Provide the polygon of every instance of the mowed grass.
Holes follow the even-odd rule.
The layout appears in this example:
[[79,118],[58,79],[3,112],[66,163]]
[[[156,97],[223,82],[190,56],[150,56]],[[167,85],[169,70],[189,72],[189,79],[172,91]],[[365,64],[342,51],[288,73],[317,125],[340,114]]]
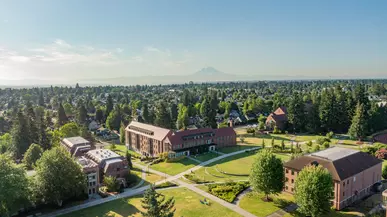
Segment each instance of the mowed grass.
[[208,152],[206,153],[194,156],[191,156],[191,157],[196,159],[202,162],[204,162],[217,157],[221,155],[218,154],[213,152]]
[[[196,177],[204,181],[232,181],[247,180],[251,168],[256,156],[255,152],[246,152],[239,154],[222,159],[196,171],[194,173]],[[283,154],[277,154],[275,155],[284,161],[286,161],[291,157]],[[220,171],[226,172],[230,174],[221,173]],[[233,173],[235,175],[229,175]]]
[[[185,188],[178,188],[176,189],[171,189],[159,191],[161,193],[166,196],[166,198],[174,197],[176,211],[174,216],[194,217],[203,216],[211,216],[234,217],[239,217],[240,215],[227,208],[224,207],[216,202],[210,201],[210,206],[204,205],[199,202],[205,198],[200,195]],[[78,211],[62,216],[65,217],[107,217],[105,216],[114,217],[125,217],[129,216],[134,217],[138,217],[142,216],[140,212],[144,210],[141,206],[141,200],[142,196],[136,196],[134,197],[121,199],[110,202]]]
[[293,195],[286,193],[282,193],[278,195],[271,195],[270,198],[273,199],[273,202],[266,202],[261,199],[265,197],[262,193],[251,192],[246,195],[246,196],[242,198],[239,204],[240,207],[245,210],[257,216],[263,217],[271,214],[285,207],[291,203],[295,201]]
[[152,165],[151,168],[158,171],[171,175],[175,175],[185,171],[199,164],[199,163],[188,158],[187,158],[182,159],[182,160],[174,162],[163,162],[156,164]]
[[243,145],[241,144],[239,145],[228,147],[219,148],[217,151],[223,153],[227,154],[230,153],[239,151],[258,147],[260,146]]
[[[365,216],[361,213],[357,212],[351,212],[341,211],[331,210],[329,213],[321,217],[352,217]],[[283,216],[284,217],[307,217],[304,215],[299,213],[299,212],[296,211],[292,213],[288,213]]]

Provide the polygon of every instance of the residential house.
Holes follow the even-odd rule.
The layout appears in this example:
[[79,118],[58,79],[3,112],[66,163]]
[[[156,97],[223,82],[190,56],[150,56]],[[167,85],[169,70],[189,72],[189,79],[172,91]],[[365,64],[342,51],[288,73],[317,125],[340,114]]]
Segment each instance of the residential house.
[[281,106],[267,117],[265,125],[266,125],[266,129],[271,130],[273,130],[275,126],[280,130],[285,130],[287,123],[288,119],[287,115],[287,111],[286,107]]
[[206,151],[214,150],[218,147],[232,146],[236,144],[236,132],[231,128],[221,128],[219,129],[203,128],[188,130],[173,132],[172,130],[159,127],[134,121],[132,121],[126,129],[126,146],[130,149],[147,156],[152,156],[154,157],[162,153],[166,152],[170,153],[170,157],[177,157],[183,155],[188,155]]
[[299,157],[293,160],[284,163],[285,175],[285,192],[294,193],[295,189],[295,184],[298,173],[307,165],[320,165],[326,168],[331,173],[334,184],[334,188],[332,204],[338,211],[357,201],[371,194],[374,184],[381,182],[382,161],[366,153],[356,150],[338,147],[333,147],[321,151]]

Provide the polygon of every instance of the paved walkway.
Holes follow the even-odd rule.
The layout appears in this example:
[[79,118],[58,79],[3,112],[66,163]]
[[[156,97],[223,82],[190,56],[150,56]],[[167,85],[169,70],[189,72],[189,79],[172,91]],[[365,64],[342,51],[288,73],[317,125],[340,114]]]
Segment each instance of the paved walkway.
[[252,188],[250,187],[244,190],[244,191],[239,194],[238,195],[233,202],[233,204],[238,205],[239,207],[240,200],[248,193],[252,191]]
[[[156,182],[155,185],[158,185],[169,181],[170,182],[174,181],[183,187],[185,187],[210,199],[217,202],[222,205],[244,216],[251,217],[255,217],[254,215],[248,212],[233,204],[227,202],[197,188],[194,185],[185,183],[184,181],[177,180],[186,174],[188,174],[216,161],[220,160],[227,157],[243,153],[247,150],[256,150],[261,148],[259,147],[249,149],[243,150],[222,155],[207,161],[203,162],[196,166],[186,171],[181,173],[174,176],[171,176],[165,173],[160,172],[134,162],[132,164],[140,168],[144,171],[144,169],[161,176],[166,177],[166,179]],[[126,189],[123,193],[105,198],[95,200],[79,205],[63,209],[50,213],[40,216],[42,217],[53,217],[77,211],[83,209],[95,206],[112,201],[129,197],[141,194],[150,187],[148,185],[134,189]]]
[[281,209],[265,217],[281,217],[290,212],[296,211],[295,210],[299,207],[295,204],[293,203],[283,209]]

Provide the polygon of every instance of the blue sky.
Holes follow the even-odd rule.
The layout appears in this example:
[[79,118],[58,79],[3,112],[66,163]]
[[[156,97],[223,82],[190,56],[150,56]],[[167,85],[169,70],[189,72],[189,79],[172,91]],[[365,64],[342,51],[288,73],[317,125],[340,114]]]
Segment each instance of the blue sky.
[[73,0],[59,1],[55,0],[15,1],[2,0],[0,4],[0,79],[38,78],[43,79],[71,79],[98,78],[128,76],[186,74],[193,73],[206,66],[211,66],[226,73],[254,76],[258,79],[266,79],[274,76],[313,77],[323,78],[336,77],[363,77],[367,78],[380,77],[387,77],[387,1],[362,1],[358,0],[346,1],[221,1],[189,0],[121,1]]

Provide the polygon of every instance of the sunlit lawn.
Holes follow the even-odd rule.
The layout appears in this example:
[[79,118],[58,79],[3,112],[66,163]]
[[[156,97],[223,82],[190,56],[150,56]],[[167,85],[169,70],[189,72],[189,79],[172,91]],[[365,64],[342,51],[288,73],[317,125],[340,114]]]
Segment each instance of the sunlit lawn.
[[199,164],[199,163],[188,158],[187,158],[182,159],[182,160],[174,162],[163,162],[156,164],[152,165],[151,168],[158,171],[169,174],[170,175],[175,175],[185,171]]
[[[361,213],[357,212],[349,212],[341,211],[331,210],[330,213],[323,216],[321,217],[350,217],[365,216]],[[283,216],[284,217],[305,217],[305,215],[299,213],[299,212],[296,211],[292,213],[288,213]]]
[[246,195],[246,196],[242,198],[239,204],[240,207],[253,214],[257,216],[261,216],[263,217],[271,214],[285,207],[294,201],[293,195],[286,193],[282,193],[277,196],[276,195],[272,195],[269,197],[273,199],[273,202],[265,202],[261,199],[264,198],[264,195],[260,193],[251,192]]
[[217,157],[221,155],[218,154],[213,152],[206,152],[208,153],[200,154],[195,156],[191,156],[191,157],[196,159],[202,162],[207,161],[209,160]]
[[260,147],[261,146],[245,145],[239,144],[239,145],[227,147],[220,148],[216,151],[218,151],[222,153],[230,153],[239,151],[252,148]]
[[[240,154],[228,157],[208,165],[206,168],[202,168],[194,172],[197,178],[206,181],[217,181],[240,180],[247,180],[253,163],[254,162],[256,153],[252,152],[246,153],[245,152]],[[275,155],[284,161],[289,160],[290,156],[289,155],[279,154]],[[221,173],[220,171],[226,172],[230,174]],[[233,173],[235,175],[229,175]]]
[[[174,197],[175,201],[175,205],[176,211],[174,216],[194,217],[205,216],[239,217],[240,215],[225,207],[215,202],[210,201],[210,206],[204,205],[199,202],[204,199],[201,195],[184,188],[179,188],[177,189],[171,189],[159,191],[160,193],[164,194],[167,198]],[[138,217],[142,216],[140,211],[143,211],[141,204],[141,196],[136,196],[134,197],[116,200],[111,202],[92,207],[78,211],[65,215],[64,217],[112,217],[125,217],[129,216],[134,217]]]

